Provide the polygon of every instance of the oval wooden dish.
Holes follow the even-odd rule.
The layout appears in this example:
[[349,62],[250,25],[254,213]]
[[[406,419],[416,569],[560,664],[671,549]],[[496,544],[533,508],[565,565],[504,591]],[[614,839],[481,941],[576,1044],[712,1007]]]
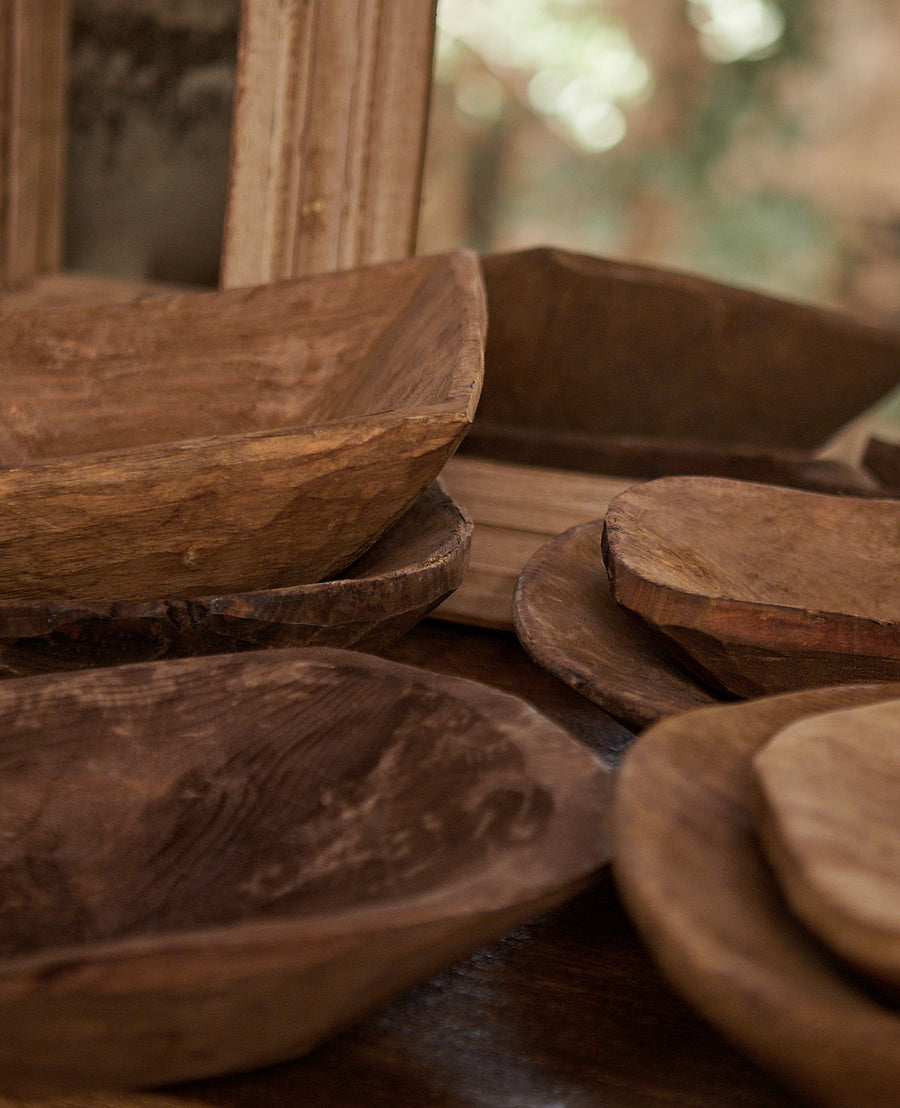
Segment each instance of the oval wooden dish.
[[900,1008],[865,988],[788,910],[780,886],[762,852],[755,830],[752,757],[783,729],[810,715],[872,704],[900,695],[900,683],[819,688],[732,705],[680,713],[645,731],[627,751],[617,779],[613,817],[615,874],[625,904],[660,966],[679,991],[724,1034],[813,1104],[841,1108],[895,1108],[900,1084]]
[[791,302],[688,274],[543,247],[484,256],[482,260],[490,317],[486,349],[487,377],[476,420],[462,450],[498,460],[589,472],[650,478],[675,473],[707,474],[823,489],[878,487],[859,468],[815,455],[837,431],[888,393],[900,380],[900,333],[864,324],[845,314]]
[[485,321],[484,295],[478,259],[467,252],[456,252],[247,289],[150,298],[128,303],[0,313],[0,493],[5,517],[0,549],[0,600],[21,602],[121,600],[204,596],[308,583],[334,575],[364,553],[429,485],[470,427],[482,382]]
[[13,1091],[82,1085],[138,1087],[259,1066],[298,1055],[438,969],[584,887],[608,860],[607,814],[611,776],[594,754],[520,700],[488,687],[352,652],[309,649],[260,651],[25,678],[0,684],[0,776],[4,798],[0,847],[4,898],[0,921],[0,1088]]
[[460,585],[467,567],[472,523],[436,481],[364,555],[335,578],[310,584],[206,597],[104,602],[49,601],[45,603],[0,601],[0,676],[22,676],[48,671],[268,647],[323,646],[378,651],[403,635]]
[[633,486],[609,503],[602,542],[614,598],[668,641],[677,657],[732,694],[746,696],[847,682],[900,679],[900,501],[848,497],[707,477],[672,477]]
[[719,698],[674,659],[671,653],[651,636],[644,625],[612,599],[602,553],[602,519],[571,528],[543,545],[530,559],[517,581],[513,601],[513,620],[518,639],[534,661],[628,726],[639,730],[667,715],[711,704]]

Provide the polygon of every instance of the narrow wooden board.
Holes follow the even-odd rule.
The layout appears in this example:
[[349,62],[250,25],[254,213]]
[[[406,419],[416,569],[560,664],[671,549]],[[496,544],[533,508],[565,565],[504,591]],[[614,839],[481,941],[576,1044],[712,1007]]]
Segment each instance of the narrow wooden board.
[[778,731],[807,715],[868,704],[900,695],[900,684],[833,687],[767,698],[740,705],[703,709],[672,717],[643,732],[626,754],[617,779],[614,812],[614,870],[624,902],[661,968],[682,995],[742,1049],[813,1103],[831,1108],[894,1108],[900,1086],[900,1013],[863,989],[791,915],[756,840],[752,815],[751,757]]
[[0,778],[4,780],[3,887],[18,890],[0,918],[0,1085],[6,1092],[77,1085],[138,1087],[260,1066],[301,1054],[431,973],[586,886],[610,856],[606,824],[612,775],[589,750],[521,701],[494,689],[353,652],[306,650],[232,654],[31,678],[0,684]]
[[65,75],[69,25],[69,0],[0,0],[0,290],[29,284],[39,273],[59,267],[61,248]]
[[509,630],[513,628],[513,596],[517,579],[532,555],[551,537],[575,524],[602,518],[610,499],[632,483],[632,479],[568,472],[542,467],[517,465],[457,454],[446,463],[440,478],[451,497],[460,504],[475,524],[469,566],[461,587],[434,613],[440,618]]
[[736,695],[745,696],[854,681],[900,678],[900,546],[897,542],[900,501],[885,499],[853,498],[709,477],[670,477],[632,487],[612,502],[605,516],[604,550],[614,598],[668,639],[680,660]]
[[900,986],[900,714],[900,699],[805,718],[780,731],[755,755],[752,765],[757,789],[756,824],[764,848],[790,905],[800,919],[842,958],[878,982],[896,989]]
[[329,271],[406,257],[415,250],[431,83],[436,0],[246,0],[242,7],[231,162],[221,276],[223,287],[263,284],[281,278]]
[[573,527],[545,543],[532,557],[517,580],[512,609],[517,636],[531,658],[631,728],[641,729],[668,715],[714,703],[720,699],[675,660],[670,652],[652,637],[645,626],[612,599],[603,559],[602,546],[603,520]]

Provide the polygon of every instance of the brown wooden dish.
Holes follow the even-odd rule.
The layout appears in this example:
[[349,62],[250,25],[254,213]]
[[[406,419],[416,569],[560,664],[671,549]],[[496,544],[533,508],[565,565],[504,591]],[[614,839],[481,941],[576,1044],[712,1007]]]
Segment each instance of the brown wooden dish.
[[756,788],[755,822],[764,851],[789,904],[796,916],[834,952],[896,996],[900,985],[900,807],[897,800],[900,777],[900,699],[806,717],[779,732],[755,755],[752,765]]
[[779,731],[807,715],[869,704],[900,695],[900,684],[847,686],[812,690],[679,714],[645,731],[627,752],[617,780],[614,809],[614,870],[625,904],[660,966],[682,995],[735,1043],[812,1103],[837,1108],[895,1108],[900,1080],[900,1010],[869,991],[792,917],[760,848],[754,831],[751,758]]
[[0,676],[14,677],[55,670],[267,647],[323,646],[378,651],[404,634],[459,586],[467,566],[472,524],[437,482],[359,559],[337,577],[319,582],[251,592],[184,599],[176,598],[114,602],[0,602]]
[[513,604],[514,628],[523,647],[536,662],[628,726],[638,730],[665,716],[716,702],[720,698],[674,660],[671,652],[653,638],[642,623],[615,602],[611,596],[601,548],[603,520],[571,528],[543,545],[529,561],[517,582]]
[[824,489],[874,487],[856,467],[816,458],[815,452],[843,425],[887,394],[900,380],[900,334],[866,325],[842,314],[718,283],[701,277],[550,248],[487,255],[482,259],[490,316],[486,350],[487,377],[475,423],[462,450],[505,461],[648,478],[677,473],[701,473]]
[[347,651],[289,650],[220,655],[27,678],[0,684],[3,908],[0,914],[0,1087],[15,1092],[79,1085],[142,1086],[249,1068],[296,1056],[436,970],[582,888],[610,857],[606,823],[611,776],[592,752],[516,698],[481,685]]
[[678,658],[735,695],[745,696],[847,682],[900,679],[900,546],[897,542],[900,501],[846,497],[708,477],[671,477],[633,486],[612,501],[606,514],[603,539],[605,560],[614,599],[669,641]]
[[308,583],[335,574],[363,554],[430,484],[468,429],[479,397],[483,366],[484,296],[477,257],[457,252],[246,289],[147,298],[138,302],[0,312],[0,454],[4,528],[0,549],[0,599],[19,602],[100,601],[207,596]]

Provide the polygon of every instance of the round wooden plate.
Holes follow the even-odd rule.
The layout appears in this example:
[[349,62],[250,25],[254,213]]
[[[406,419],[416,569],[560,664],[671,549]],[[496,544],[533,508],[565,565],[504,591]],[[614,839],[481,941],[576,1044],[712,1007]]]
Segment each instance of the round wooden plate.
[[789,912],[753,833],[751,758],[774,734],[806,715],[873,703],[900,695],[900,684],[881,684],[811,690],[739,704],[698,710],[667,719],[644,732],[627,752],[618,778],[613,816],[614,869],[624,902],[664,972],[680,992],[739,1046],[814,1103],[841,1108],[895,1108],[900,1080],[900,1012],[867,992]]
[[675,661],[633,616],[618,605],[611,596],[601,548],[603,520],[573,527],[542,546],[528,563],[517,581],[513,604],[514,629],[526,651],[538,663],[630,727],[640,729],[667,715],[714,703],[718,699]]
[[752,765],[758,789],[757,826],[763,847],[793,912],[828,946],[877,982],[900,988],[900,719],[900,700],[889,701],[804,718],[781,731],[756,754]]
[[0,684],[0,865],[3,900],[0,923],[0,1086],[12,1092],[79,1085],[144,1086],[251,1068],[298,1055],[448,963],[582,889],[609,858],[607,818],[611,776],[594,754],[523,702],[492,688],[353,652],[309,649],[261,651],[32,677]]
[[365,555],[334,580],[240,594],[148,601],[76,603],[63,601],[26,604],[0,601],[0,676],[16,677],[49,671],[263,647],[323,646],[378,651],[403,635],[461,584],[468,562],[472,523],[436,481],[404,516]]

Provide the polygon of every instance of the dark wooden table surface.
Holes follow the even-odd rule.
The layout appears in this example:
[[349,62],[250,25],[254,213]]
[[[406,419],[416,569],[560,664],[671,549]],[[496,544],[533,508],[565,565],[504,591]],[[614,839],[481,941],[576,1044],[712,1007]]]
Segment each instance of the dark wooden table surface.
[[[657,1108],[783,1108],[803,1103],[735,1050],[671,990],[661,977],[622,908],[608,871],[586,892],[427,981],[353,1029],[299,1060],[256,1072],[130,1095],[102,1094],[40,1102],[42,1108],[326,1108],[355,1105],[365,1108]],[[521,695],[614,765],[633,737],[601,710],[529,661],[513,635],[427,621],[384,653],[395,660],[473,678]]]

